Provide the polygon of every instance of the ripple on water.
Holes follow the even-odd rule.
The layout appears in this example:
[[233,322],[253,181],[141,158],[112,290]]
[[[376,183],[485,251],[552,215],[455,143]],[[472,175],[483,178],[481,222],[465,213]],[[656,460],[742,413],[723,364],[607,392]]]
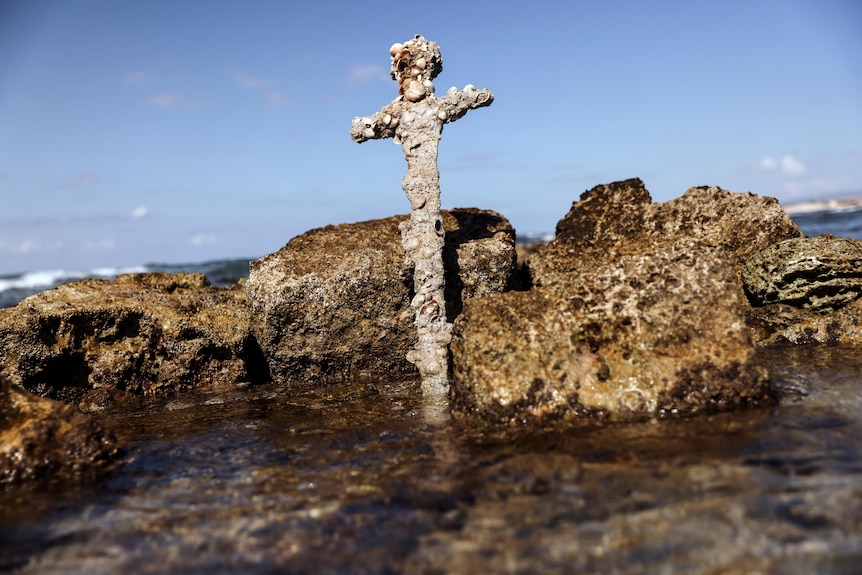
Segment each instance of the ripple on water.
[[383,572],[615,571],[620,573],[699,572],[855,573],[862,554],[862,353],[827,347],[767,349],[761,353],[783,394],[782,403],[771,409],[690,419],[491,436],[457,427],[439,406],[427,406],[411,385],[358,382],[291,397],[276,386],[240,390],[233,394],[185,396],[181,401],[145,400],[100,414],[128,444],[125,457],[106,478],[80,487],[53,485],[5,491],[0,499],[4,520],[0,529],[0,571],[18,567],[22,573],[181,573],[302,571]]

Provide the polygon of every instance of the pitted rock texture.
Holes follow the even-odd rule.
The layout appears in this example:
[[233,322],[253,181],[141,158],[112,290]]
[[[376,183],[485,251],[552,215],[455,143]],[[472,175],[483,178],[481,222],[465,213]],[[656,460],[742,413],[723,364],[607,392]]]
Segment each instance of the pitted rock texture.
[[530,290],[471,300],[455,323],[452,350],[454,369],[451,397],[453,412],[466,422],[478,418],[492,423],[543,424],[559,420],[572,422],[589,417],[623,420],[702,413],[772,402],[773,390],[766,372],[754,363],[754,351],[737,298],[735,272],[723,250],[681,241],[661,243],[642,253],[621,255],[600,267]]
[[761,346],[767,346],[787,344],[795,345],[810,344],[838,344],[852,346],[862,346],[862,298],[853,301],[837,310],[827,313],[813,309],[805,309],[781,303],[771,304],[750,308],[746,313],[746,320],[750,328],[754,341]]
[[0,375],[0,485],[40,479],[50,479],[95,470],[110,462],[118,453],[114,436],[88,415],[83,414],[74,407],[52,400],[39,397],[17,388]]
[[452,407],[465,421],[474,416],[493,422],[539,422],[607,417],[621,420],[707,412],[768,403],[773,400],[773,388],[767,373],[755,364],[752,338],[743,311],[748,308],[739,274],[741,264],[756,252],[776,242],[802,234],[774,199],[728,192],[716,187],[690,188],[681,198],[655,205],[639,178],[598,186],[585,193],[558,224],[556,238],[532,255],[529,264],[534,286],[531,291],[471,300],[454,325],[452,348],[453,364]]
[[545,247],[532,256],[530,263],[531,276],[536,285],[569,281],[570,274],[592,269],[623,254],[644,252],[652,243],[669,241],[678,238],[724,249],[729,260],[738,268],[754,254],[770,245],[783,240],[803,235],[775,199],[747,193],[732,193],[719,188],[706,186],[690,188],[683,196],[664,203],[654,203],[640,178],[596,186],[584,193],[556,227],[556,237]]
[[862,296],[862,241],[826,236],[810,238],[797,238],[784,241],[766,248],[750,258],[742,270],[743,285],[752,305],[759,306],[775,303],[783,303],[793,306],[827,313],[843,307]]
[[[409,216],[396,216],[385,219],[315,229],[293,239],[281,250],[252,263],[246,290],[254,319],[255,334],[265,354],[273,377],[297,386],[344,381],[363,376],[415,377],[418,373],[405,357],[417,340],[412,308],[412,270],[404,270],[405,258],[398,226]],[[508,221],[495,212],[473,209],[456,209],[443,212],[447,315],[451,321],[460,312],[463,300],[510,290],[515,280],[514,231]]]
[[116,392],[150,394],[187,389],[198,386],[230,386],[268,379],[265,362],[251,332],[250,317],[243,287],[219,288],[211,286],[202,274],[145,273],[122,275],[111,281],[94,279],[65,284],[25,299],[17,307],[0,310],[0,372],[16,384],[39,395],[78,404],[85,409],[96,409]]

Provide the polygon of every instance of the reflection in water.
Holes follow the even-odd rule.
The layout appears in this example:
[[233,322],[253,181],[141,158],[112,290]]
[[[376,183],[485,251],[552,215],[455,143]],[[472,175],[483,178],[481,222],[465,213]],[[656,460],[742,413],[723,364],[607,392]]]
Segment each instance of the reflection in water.
[[862,556],[862,354],[835,348],[772,349],[762,353],[783,393],[781,405],[771,409],[693,419],[551,430],[530,435],[493,433],[458,426],[439,405],[427,405],[411,385],[359,382],[291,397],[277,386],[240,390],[234,395],[183,396],[182,400],[142,400],[101,415],[129,445],[126,456],[110,475],[85,487],[18,488],[0,494],[0,570],[18,568],[24,573],[387,572],[533,572],[614,571],[622,573],[687,572],[856,573]]

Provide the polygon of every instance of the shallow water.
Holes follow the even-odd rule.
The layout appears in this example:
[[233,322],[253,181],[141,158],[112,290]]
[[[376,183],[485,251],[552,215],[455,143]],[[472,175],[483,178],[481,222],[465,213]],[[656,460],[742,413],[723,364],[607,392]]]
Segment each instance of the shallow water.
[[139,402],[99,414],[128,445],[124,458],[107,475],[78,486],[46,486],[0,491],[0,570],[28,573],[386,573],[584,572],[647,573],[858,573],[862,562],[862,351],[827,347],[765,349],[762,353],[782,391],[782,402],[775,408],[692,419],[548,431],[530,436],[492,436],[462,429],[436,406],[427,406],[411,386],[368,382],[333,387],[292,397],[276,386]]

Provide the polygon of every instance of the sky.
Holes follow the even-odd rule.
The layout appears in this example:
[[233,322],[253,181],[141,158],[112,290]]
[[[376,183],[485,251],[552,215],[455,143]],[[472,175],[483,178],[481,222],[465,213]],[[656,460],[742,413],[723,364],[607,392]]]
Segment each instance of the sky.
[[439,153],[443,208],[476,207],[501,212],[520,233],[550,232],[584,191],[601,184],[639,176],[656,202],[667,201],[700,184],[776,197],[783,203],[862,195],[862,2],[856,0],[588,1],[466,2],[462,0],[414,3],[333,0],[329,2],[185,0],[0,0],[0,275],[40,269],[70,270],[262,257],[308,229],[410,212],[401,183],[406,167],[401,149],[389,139],[356,144],[348,137],[352,117],[372,114],[397,96],[397,85],[389,76],[389,46],[421,34],[440,45],[445,67],[434,83],[439,96],[451,86],[490,88],[496,100],[445,127]]

